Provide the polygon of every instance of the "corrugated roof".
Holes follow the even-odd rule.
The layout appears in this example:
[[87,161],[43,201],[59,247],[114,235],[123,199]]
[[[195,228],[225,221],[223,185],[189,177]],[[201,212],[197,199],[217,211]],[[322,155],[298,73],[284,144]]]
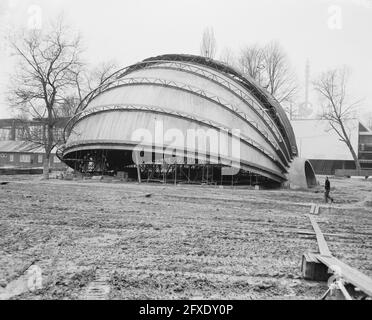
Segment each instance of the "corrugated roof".
[[[45,150],[43,146],[39,144],[27,141],[0,141],[0,152],[15,153],[45,153]],[[55,153],[55,147],[52,151],[52,153]]]

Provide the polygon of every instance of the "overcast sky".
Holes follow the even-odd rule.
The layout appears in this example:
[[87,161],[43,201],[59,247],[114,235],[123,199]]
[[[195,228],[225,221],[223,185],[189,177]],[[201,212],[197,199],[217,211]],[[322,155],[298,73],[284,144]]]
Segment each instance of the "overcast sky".
[[[115,60],[122,67],[151,56],[167,53],[184,53],[199,54],[200,43],[203,31],[207,27],[213,27],[218,47],[217,59],[224,48],[229,48],[237,53],[246,45],[254,43],[265,43],[272,40],[279,41],[287,53],[297,75],[299,82],[303,85],[306,60],[310,60],[311,77],[328,68],[344,65],[350,66],[352,73],[350,81],[351,92],[355,97],[363,98],[363,112],[372,111],[372,43],[371,39],[372,23],[372,0],[271,0],[132,0],[32,0],[0,0],[0,30],[1,34],[0,53],[0,117],[7,117],[11,116],[4,99],[8,76],[12,71],[13,63],[6,46],[2,39],[8,28],[26,27],[32,17],[40,11],[42,24],[63,12],[69,24],[82,33],[86,50],[86,57],[92,63],[97,63],[107,60]],[[312,104],[317,105],[317,100],[312,96]]]

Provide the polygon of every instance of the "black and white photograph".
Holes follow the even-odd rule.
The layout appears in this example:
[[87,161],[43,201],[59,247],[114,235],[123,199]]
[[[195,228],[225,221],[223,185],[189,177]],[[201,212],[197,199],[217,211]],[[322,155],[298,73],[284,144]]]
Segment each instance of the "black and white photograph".
[[228,318],[246,311],[247,301],[372,300],[372,0],[90,0],[0,0],[0,300],[74,300],[114,300],[134,303],[132,320],[156,317],[176,319],[206,316]]

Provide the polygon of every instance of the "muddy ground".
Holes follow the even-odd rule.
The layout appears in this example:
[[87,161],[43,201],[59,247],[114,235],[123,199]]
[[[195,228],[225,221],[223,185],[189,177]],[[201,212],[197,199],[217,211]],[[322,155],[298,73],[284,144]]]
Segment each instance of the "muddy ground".
[[[41,181],[39,177],[1,176],[0,181],[10,181],[9,185],[0,185],[0,297],[23,275],[32,264],[42,269],[42,289],[6,297],[12,299],[272,299],[318,299],[327,289],[326,283],[302,280],[300,267],[302,254],[307,251],[317,252],[317,243],[308,216],[310,203],[323,203],[322,193],[315,190],[307,191],[235,189],[203,186],[168,186],[130,183],[112,183],[85,181]],[[326,239],[332,253],[338,258],[372,277],[372,183],[371,179],[331,179],[335,189],[332,193],[336,200],[331,209],[324,207],[316,218],[322,231],[327,234]]]

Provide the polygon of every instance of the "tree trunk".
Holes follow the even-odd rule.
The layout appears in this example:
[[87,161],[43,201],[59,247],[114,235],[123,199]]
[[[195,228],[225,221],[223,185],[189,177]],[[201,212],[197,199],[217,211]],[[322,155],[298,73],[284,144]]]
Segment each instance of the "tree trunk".
[[354,150],[352,146],[350,144],[349,148],[352,154],[355,164],[356,170],[359,171],[361,170],[361,166],[357,155]]
[[45,158],[43,168],[43,179],[47,180],[49,179],[50,159],[51,153],[52,153],[54,137],[53,139],[53,121],[52,108],[48,108],[48,122],[46,126],[45,125],[46,133],[44,130],[44,134],[45,154]]
[[353,147],[345,129],[344,124],[340,118],[339,123],[345,140],[344,140],[348,147],[352,155],[355,165],[357,171],[360,171],[361,169],[360,163],[358,157],[358,156]]
[[49,178],[50,159],[50,155],[46,154],[44,159],[43,168],[43,178],[44,180],[48,180]]
[[360,163],[358,157],[358,156],[354,150],[354,149],[349,140],[348,139],[348,143],[347,144],[352,155],[355,165],[357,171],[360,171],[361,169]]

